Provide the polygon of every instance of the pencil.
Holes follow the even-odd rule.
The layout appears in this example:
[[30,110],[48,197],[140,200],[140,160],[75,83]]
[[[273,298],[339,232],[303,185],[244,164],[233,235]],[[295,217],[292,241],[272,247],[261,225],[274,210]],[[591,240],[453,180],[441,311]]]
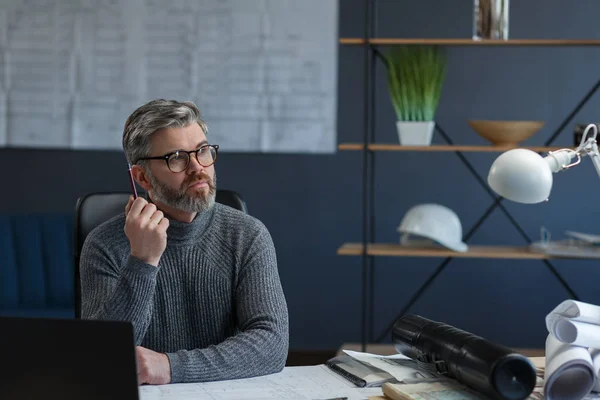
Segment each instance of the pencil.
[[134,200],[137,199],[138,196],[136,188],[135,183],[131,170],[131,166],[128,162],[128,168],[129,178],[131,186],[132,192],[133,192]]

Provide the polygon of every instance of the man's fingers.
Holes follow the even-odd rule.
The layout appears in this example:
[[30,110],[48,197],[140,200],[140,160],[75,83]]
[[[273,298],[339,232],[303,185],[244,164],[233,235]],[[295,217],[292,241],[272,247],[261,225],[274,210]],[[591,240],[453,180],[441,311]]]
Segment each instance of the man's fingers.
[[152,216],[157,210],[156,206],[151,203],[147,203],[144,207],[140,214],[140,218],[147,220],[150,220]]
[[163,229],[166,230],[169,226],[169,220],[166,218],[164,218],[159,222],[158,226]]
[[126,216],[128,214],[134,199],[133,200],[133,196],[129,196],[128,203],[127,203],[125,208],[125,212]]
[[163,219],[164,215],[161,210],[157,210],[151,217],[150,219],[151,225],[158,225],[161,221]]
[[140,197],[139,197],[133,201],[130,207],[129,213],[127,214],[132,214],[130,215],[135,216],[139,215],[148,203],[144,198]]

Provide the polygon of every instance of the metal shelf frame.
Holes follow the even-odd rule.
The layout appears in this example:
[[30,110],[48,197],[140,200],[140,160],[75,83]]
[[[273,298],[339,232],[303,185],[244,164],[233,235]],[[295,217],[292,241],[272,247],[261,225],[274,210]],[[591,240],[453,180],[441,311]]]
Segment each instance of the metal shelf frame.
[[[406,314],[447,266],[454,257],[446,257],[429,276],[404,306],[398,314],[378,336],[374,336],[374,297],[375,269],[374,256],[367,252],[368,245],[375,242],[375,200],[374,196],[375,180],[375,156],[376,152],[373,148],[376,124],[375,117],[375,82],[377,58],[385,62],[385,57],[378,51],[378,45],[423,44],[434,42],[440,45],[472,45],[472,41],[465,39],[436,40],[418,39],[377,39],[377,0],[364,0],[365,8],[365,24],[364,37],[357,39],[340,38],[340,45],[363,46],[364,80],[364,105],[363,142],[361,147],[347,150],[360,150],[362,154],[362,249],[360,255],[362,259],[361,326],[361,349],[365,352],[367,343],[379,343],[389,335],[396,319]],[[485,180],[465,157],[459,149],[455,153],[480,185],[494,201],[462,238],[466,242],[473,236],[495,209],[499,208],[527,243],[533,243],[531,239],[515,219],[502,204],[504,199],[493,192],[488,186]],[[551,40],[513,40],[503,45],[559,46],[600,46],[600,40]],[[563,120],[543,146],[549,147],[600,87],[600,78]],[[548,259],[541,260],[574,300],[579,300],[578,296]],[[441,125],[436,123],[435,129],[450,147],[455,145]],[[484,43],[484,45],[503,44],[496,42]]]

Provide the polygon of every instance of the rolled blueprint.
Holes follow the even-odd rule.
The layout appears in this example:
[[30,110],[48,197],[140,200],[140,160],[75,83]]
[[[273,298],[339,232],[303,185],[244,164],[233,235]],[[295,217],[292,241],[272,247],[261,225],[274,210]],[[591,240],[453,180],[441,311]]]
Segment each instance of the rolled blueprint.
[[585,322],[575,321],[562,316],[557,316],[553,322],[553,332],[551,332],[560,342],[583,347],[600,348],[600,325]]
[[552,334],[549,334],[546,340],[546,364],[544,380],[544,392],[546,400],[578,400],[582,399],[589,394],[596,384],[596,380],[593,362],[590,353],[587,348],[559,342]]
[[546,317],[546,325],[549,333],[553,335],[561,342],[584,347],[600,348],[600,307],[594,305],[573,300],[566,300],[561,303],[552,311]]
[[600,307],[598,306],[573,300],[565,300],[552,310],[546,317],[546,325],[549,333],[555,334],[556,325],[559,319],[566,319],[573,321],[581,322],[600,325]]
[[600,369],[600,349],[589,349],[590,354],[592,359],[594,370],[594,372],[596,376],[596,383],[592,391],[596,392],[600,392],[600,381],[599,377]]

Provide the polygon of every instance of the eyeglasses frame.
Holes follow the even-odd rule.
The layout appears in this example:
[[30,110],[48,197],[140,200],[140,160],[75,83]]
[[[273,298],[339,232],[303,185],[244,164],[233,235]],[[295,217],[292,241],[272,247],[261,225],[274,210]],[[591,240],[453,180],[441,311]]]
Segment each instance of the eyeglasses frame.
[[[179,150],[163,155],[164,156],[145,157],[137,159],[136,164],[140,161],[145,160],[164,160],[168,168],[171,172],[176,173],[183,172],[187,170],[190,164],[192,159],[191,154],[195,152],[195,157],[197,162],[203,167],[209,167],[215,163],[218,156],[219,145],[213,144],[204,144],[197,149],[188,151],[183,150]],[[183,153],[187,153],[189,159],[187,164],[185,168],[181,171],[176,172],[172,171],[169,165],[168,161],[170,157],[176,154],[180,154]],[[203,165],[200,161],[198,157],[198,152],[207,147],[212,147],[215,151],[215,157],[213,162],[207,165]]]

